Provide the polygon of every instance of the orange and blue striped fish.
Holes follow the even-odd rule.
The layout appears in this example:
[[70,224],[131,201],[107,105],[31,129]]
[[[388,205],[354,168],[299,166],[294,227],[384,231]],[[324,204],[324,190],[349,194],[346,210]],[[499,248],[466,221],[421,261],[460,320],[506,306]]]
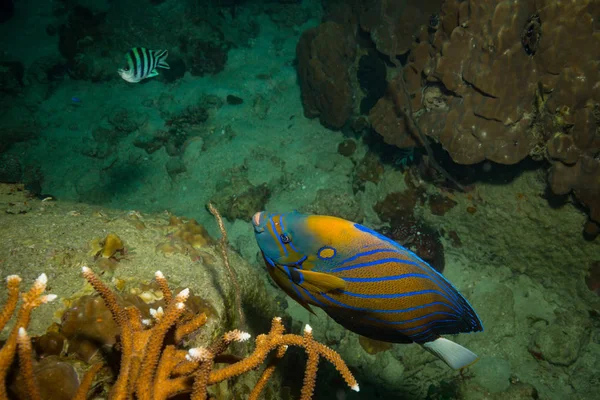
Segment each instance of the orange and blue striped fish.
[[270,276],[287,294],[311,312],[311,306],[320,307],[332,318],[347,329],[371,339],[396,343],[418,343],[454,369],[466,367],[477,360],[477,356],[469,350],[445,338],[440,335],[482,331],[482,323],[470,304],[443,276],[412,252],[386,237],[364,226],[332,216],[306,215],[295,212],[279,214],[259,212],[252,219],[256,239],[261,250]]

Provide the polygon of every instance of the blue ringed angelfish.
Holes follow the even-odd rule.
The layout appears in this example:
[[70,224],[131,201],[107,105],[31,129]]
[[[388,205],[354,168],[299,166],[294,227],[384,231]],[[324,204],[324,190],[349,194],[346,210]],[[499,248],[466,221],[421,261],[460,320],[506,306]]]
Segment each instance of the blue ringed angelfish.
[[311,312],[311,306],[320,307],[333,319],[346,328],[367,338],[396,343],[417,343],[455,369],[464,368],[477,360],[477,356],[469,350],[445,338],[440,335],[482,331],[482,323],[469,303],[446,278],[412,252],[386,237],[364,226],[332,216],[305,215],[295,212],[279,214],[259,212],[252,219],[256,239],[271,277],[287,294]]
[[139,82],[144,79],[153,77],[158,75],[156,68],[170,69],[169,64],[165,61],[168,55],[168,50],[151,50],[141,47],[136,47],[129,50],[125,55],[125,65],[117,70],[121,77],[128,82],[135,83]]

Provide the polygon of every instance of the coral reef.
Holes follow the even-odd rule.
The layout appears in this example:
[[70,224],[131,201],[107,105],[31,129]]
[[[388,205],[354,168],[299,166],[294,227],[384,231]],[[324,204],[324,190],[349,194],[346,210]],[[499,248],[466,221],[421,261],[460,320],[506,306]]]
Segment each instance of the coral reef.
[[356,44],[353,32],[344,26],[334,22],[325,22],[318,27],[305,31],[302,35],[297,46],[296,52],[298,60],[298,72],[302,93],[302,98],[305,116],[309,118],[319,117],[324,125],[334,128],[340,128],[344,125],[351,114],[353,103],[352,89],[349,71],[356,54]]
[[252,185],[246,175],[246,170],[241,170],[233,169],[229,178],[217,184],[217,192],[211,201],[216,205],[226,219],[232,222],[238,219],[246,221],[250,221],[256,210],[263,210],[271,195],[271,191],[268,185],[265,183],[258,185]]
[[[347,3],[333,2],[327,6],[325,21],[319,27],[306,32],[298,44],[299,72],[301,78],[304,108],[307,116],[320,116],[326,125],[340,127],[350,116],[340,111],[358,108],[350,99],[353,89],[355,96],[366,104],[360,111],[368,114],[372,128],[388,143],[400,148],[427,147],[420,132],[439,143],[457,164],[474,164],[486,160],[505,165],[516,164],[528,157],[550,161],[549,185],[556,194],[571,194],[589,210],[590,219],[585,231],[599,230],[600,218],[600,135],[600,88],[591,82],[600,81],[600,31],[595,21],[597,2],[585,0],[574,3],[545,0],[523,2],[486,0],[477,2],[453,0],[442,2],[403,2],[400,8],[396,2],[381,0],[357,1]],[[323,94],[323,86],[314,79],[307,79],[309,67],[337,65],[338,75],[327,81],[340,83]],[[358,48],[335,50],[336,57],[326,61],[325,56],[315,52],[327,40],[329,31],[337,33],[337,46],[352,45]],[[334,125],[328,116],[333,114],[315,100],[315,94],[334,97],[323,102],[339,111]],[[386,74],[379,72],[377,56],[390,61]],[[382,96],[376,76],[387,76],[387,90]],[[359,27],[367,36],[353,42],[349,40]],[[360,95],[353,76],[348,76],[349,64],[363,90],[364,96]],[[373,97],[380,97],[372,108]],[[325,70],[320,76],[331,76]]]
[[[24,293],[20,292],[21,277],[14,275],[7,276],[7,299],[0,313],[0,330],[2,330],[16,312],[15,321],[7,339],[0,350],[0,398],[7,399],[8,395],[7,378],[13,361],[18,353],[19,373],[22,383],[16,385],[23,398],[34,399],[42,399],[42,393],[36,382],[37,377],[34,373],[50,372],[54,378],[49,381],[40,376],[42,382],[50,383],[43,388],[51,387],[59,382],[65,383],[65,380],[56,380],[60,374],[61,366],[51,359],[40,366],[40,363],[34,366],[31,341],[26,330],[29,324],[33,310],[43,304],[54,300],[57,296],[50,294],[44,295],[47,283],[47,276],[43,273],[36,280],[30,289]],[[85,399],[92,382],[84,379],[70,398],[76,400]],[[46,389],[43,399],[54,399],[59,397],[48,397],[52,391]],[[22,299],[22,305],[17,309],[20,295]],[[91,371],[95,373],[99,367],[92,367]],[[65,385],[65,390],[69,387]]]
[[[444,249],[439,232],[429,226],[421,219],[414,216],[414,210],[417,202],[424,203],[424,195],[419,189],[412,189],[401,193],[397,192],[390,193],[386,198],[375,204],[374,209],[381,220],[390,225],[381,227],[380,232],[405,247],[410,249],[437,270],[443,272],[445,261]],[[454,206],[451,204],[440,206],[441,210]],[[437,202],[434,196],[429,202]]]
[[[207,399],[208,387],[243,374],[260,366],[271,352],[275,351],[276,355],[265,368],[248,399],[258,399],[273,374],[277,361],[282,358],[289,346],[301,347],[306,351],[308,358],[301,398],[308,399],[312,397],[316,381],[317,367],[320,358],[325,358],[333,364],[351,388],[358,391],[358,384],[343,361],[337,353],[313,339],[311,327],[306,326],[303,336],[286,334],[280,318],[273,318],[270,333],[257,336],[255,350],[243,359],[223,355],[231,343],[249,340],[250,334],[237,330],[227,332],[208,347],[197,347],[186,350],[179,348],[183,338],[193,333],[207,322],[207,316],[203,313],[191,313],[184,305],[190,294],[187,288],[174,295],[162,273],[157,272],[155,278],[165,301],[165,308],[149,309],[154,321],[142,318],[141,310],[136,307],[123,307],[115,294],[88,267],[83,267],[83,276],[99,294],[120,332],[118,341],[121,358],[119,372],[108,394],[109,399],[135,398],[142,399],[166,399],[182,393],[191,393],[191,399]],[[56,295],[43,295],[48,278],[42,273],[29,291],[23,294],[23,302],[17,313],[16,322],[0,352],[0,398],[8,398],[6,379],[13,360],[18,354],[19,362],[18,375],[13,388],[21,398],[38,399],[85,399],[95,377],[104,366],[100,361],[88,369],[80,382],[70,364],[51,356],[38,361],[34,360],[32,343],[26,332],[32,310],[42,304],[53,300]],[[8,298],[0,314],[0,328],[4,327],[16,310],[19,298],[21,279],[14,274],[7,278]],[[225,367],[214,369],[215,363],[228,363]],[[172,330],[172,336],[167,337]]]

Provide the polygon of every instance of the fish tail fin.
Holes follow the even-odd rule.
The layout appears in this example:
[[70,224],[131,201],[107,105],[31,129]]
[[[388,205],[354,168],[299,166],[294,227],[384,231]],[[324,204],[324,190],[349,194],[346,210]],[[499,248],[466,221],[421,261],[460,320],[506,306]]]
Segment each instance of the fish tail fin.
[[168,56],[168,51],[166,50],[161,50],[156,52],[155,56],[157,61],[157,67],[166,69],[170,69],[170,67],[168,63],[167,64],[166,59]]
[[445,338],[440,337],[432,341],[421,344],[425,349],[445,362],[447,365],[456,370],[470,366],[478,360],[478,356],[466,348]]

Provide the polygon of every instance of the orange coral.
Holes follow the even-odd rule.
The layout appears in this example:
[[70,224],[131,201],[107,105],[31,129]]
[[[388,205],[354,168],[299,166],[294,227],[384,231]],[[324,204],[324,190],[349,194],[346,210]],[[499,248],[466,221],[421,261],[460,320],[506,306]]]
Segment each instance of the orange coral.
[[[6,341],[0,350],[0,399],[8,399],[6,380],[10,367],[18,350],[18,354],[21,376],[24,382],[24,390],[26,398],[33,400],[41,399],[40,391],[35,380],[32,356],[32,345],[26,329],[29,324],[32,311],[40,305],[54,300],[56,296],[51,294],[43,295],[46,288],[47,280],[46,274],[42,274],[36,280],[28,292],[22,294],[22,303],[17,312],[15,323]],[[0,314],[0,331],[6,324],[15,313],[20,291],[21,278],[15,275],[7,276],[8,299]],[[81,393],[87,393],[91,383],[84,382],[78,387],[77,396],[81,397]]]
[[[138,399],[158,400],[165,399],[180,393],[191,391],[192,399],[206,399],[208,387],[256,368],[262,363],[271,351],[277,350],[277,355],[280,359],[289,345],[303,347],[308,354],[309,359],[301,398],[305,400],[311,398],[315,382],[318,359],[322,357],[333,363],[351,388],[358,391],[358,384],[341,358],[336,352],[312,339],[311,329],[308,325],[303,336],[285,334],[280,318],[274,318],[269,334],[256,337],[256,349],[248,357],[219,369],[213,370],[214,361],[235,341],[244,341],[250,338],[249,334],[236,330],[228,332],[208,348],[193,348],[188,351],[169,345],[163,348],[165,335],[173,326],[186,332],[199,327],[206,321],[203,315],[196,315],[186,320],[182,318],[185,309],[183,303],[189,294],[188,288],[173,297],[162,274],[157,271],[156,278],[163,281],[160,285],[165,291],[165,298],[171,299],[164,311],[157,310],[154,314],[156,322],[149,328],[145,328],[139,311],[135,308],[123,308],[118,304],[116,295],[88,268],[83,266],[83,275],[103,298],[117,323],[121,328],[121,346],[122,352],[120,373],[110,393],[109,399],[127,399],[134,395]],[[272,372],[269,364],[252,394],[257,399]]]

